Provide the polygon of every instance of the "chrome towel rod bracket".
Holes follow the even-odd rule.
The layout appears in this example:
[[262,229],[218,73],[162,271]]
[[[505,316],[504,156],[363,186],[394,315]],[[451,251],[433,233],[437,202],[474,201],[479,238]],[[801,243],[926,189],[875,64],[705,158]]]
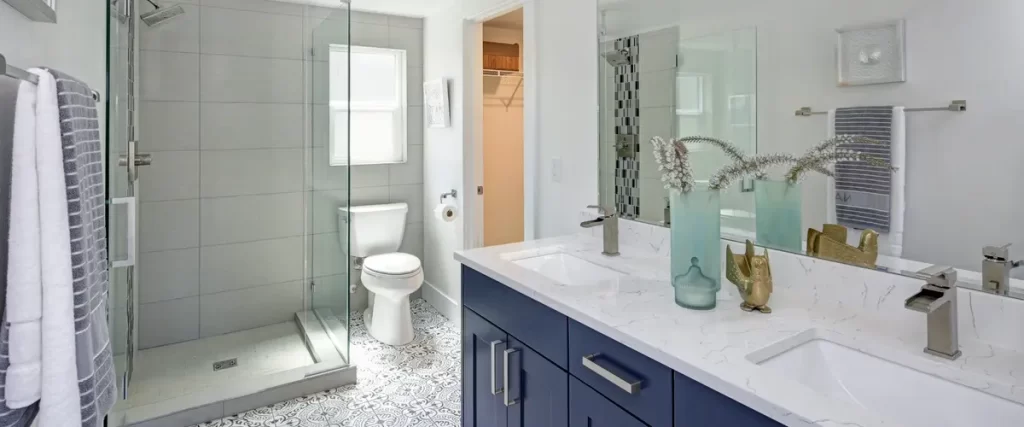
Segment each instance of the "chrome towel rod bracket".
[[[4,70],[4,76],[17,79],[38,85],[38,77],[35,75],[23,69],[10,65],[7,61],[4,55],[0,54],[0,69]],[[92,96],[95,102],[100,102],[101,97],[98,91],[92,90]]]
[[[944,107],[909,108],[904,109],[907,112],[939,111],[963,112],[967,111],[967,100],[953,100],[948,106]],[[811,107],[803,107],[795,111],[795,116],[808,117],[814,115],[825,115],[829,113],[826,111],[813,111]]]

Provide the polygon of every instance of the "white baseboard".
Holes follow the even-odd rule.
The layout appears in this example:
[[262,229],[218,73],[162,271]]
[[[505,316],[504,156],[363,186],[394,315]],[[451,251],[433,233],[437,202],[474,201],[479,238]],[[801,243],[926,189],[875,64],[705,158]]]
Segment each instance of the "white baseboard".
[[461,315],[460,304],[428,282],[424,281],[422,288],[422,298],[426,301],[443,315],[457,324],[461,324]]

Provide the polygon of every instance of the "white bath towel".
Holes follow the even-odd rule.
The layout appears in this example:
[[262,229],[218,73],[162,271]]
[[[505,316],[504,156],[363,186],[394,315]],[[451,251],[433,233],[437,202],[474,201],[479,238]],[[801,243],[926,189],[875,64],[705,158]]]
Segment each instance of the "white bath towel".
[[39,207],[36,155],[36,86],[23,82],[20,86],[16,104],[12,159],[11,209],[8,242],[11,249],[8,259],[6,301],[6,316],[9,323],[9,364],[5,379],[5,401],[9,408],[23,408],[39,400],[41,393],[41,377],[42,349],[41,344],[42,296]]
[[[890,201],[890,232],[880,234],[879,243],[879,253],[900,258],[903,248],[904,220],[906,205],[906,198],[905,194],[906,180],[906,119],[904,107],[894,107],[893,112],[891,132],[891,164],[898,169],[892,174]],[[833,224],[837,222],[835,195],[835,180],[829,177],[826,187],[827,216],[826,221]],[[836,110],[830,110],[828,116],[827,134],[829,138],[835,136],[835,122]],[[849,243],[855,246],[859,244],[860,232],[848,234]]]
[[42,278],[43,300],[42,333],[42,375],[40,409],[38,418],[40,427],[80,427],[82,422],[77,370],[72,265],[68,210],[60,120],[55,79],[48,71],[32,68],[32,73],[38,76],[36,121],[37,167],[39,191]]

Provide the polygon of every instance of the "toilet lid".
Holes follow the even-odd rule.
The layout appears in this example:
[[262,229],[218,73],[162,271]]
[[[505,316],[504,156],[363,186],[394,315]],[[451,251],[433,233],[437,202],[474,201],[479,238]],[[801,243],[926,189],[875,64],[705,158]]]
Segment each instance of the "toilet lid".
[[413,255],[402,253],[389,253],[385,254],[371,256],[365,259],[363,265],[364,269],[387,275],[404,275],[416,272],[422,267],[419,259]]

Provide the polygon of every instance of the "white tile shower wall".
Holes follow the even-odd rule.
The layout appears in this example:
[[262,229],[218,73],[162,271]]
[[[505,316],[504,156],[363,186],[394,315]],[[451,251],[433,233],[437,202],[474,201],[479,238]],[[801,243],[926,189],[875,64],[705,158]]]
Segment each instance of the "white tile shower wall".
[[[923,347],[927,336],[925,316],[904,308],[904,300],[919,291],[924,281],[773,250],[771,256],[774,285],[773,300],[800,300],[802,305],[812,306],[819,310],[853,310],[864,313],[890,328],[904,329],[908,336],[918,336]],[[958,296],[959,330],[960,340],[973,340],[997,347],[1024,352],[1024,337],[1018,326],[1024,322],[1024,301],[1011,299],[960,288]],[[654,251],[667,258],[670,254],[670,229],[623,219],[620,223],[620,244],[625,248]],[[599,237],[602,230],[598,229],[581,229],[580,233]],[[580,221],[596,217],[594,212],[583,211],[580,215]],[[723,281],[723,292],[733,292],[734,288],[729,282]],[[731,244],[736,248],[741,244],[722,240],[723,260],[726,245]]]
[[140,179],[141,217],[140,221],[139,346],[146,348],[263,326],[287,320],[303,307],[304,249],[304,144],[305,132],[303,79],[306,25],[303,6],[263,1],[208,0],[184,5],[186,15],[171,23],[153,28],[140,25],[140,150],[153,153],[154,164],[144,169]]
[[[400,202],[408,203],[409,209],[401,251],[423,258],[423,213],[425,208],[423,185],[423,106],[422,93],[423,71],[423,19],[359,12],[353,12],[351,16],[351,43],[357,46],[403,49],[407,52],[407,161],[401,164],[334,167],[329,165],[329,134],[321,127],[314,127],[321,132],[313,136],[311,183],[312,216],[312,274],[319,294],[324,287],[335,294],[342,288],[340,282],[345,280],[343,258],[347,256],[338,236],[337,208],[345,204],[346,188],[350,183],[349,203],[353,206]],[[314,91],[311,115],[314,122],[329,120],[326,105],[329,99],[325,78],[328,69],[326,61],[329,42],[342,43],[347,39],[344,26],[319,27],[314,34],[309,32],[330,17],[330,10],[313,7],[307,17],[307,37],[311,36],[312,58],[306,57],[311,73],[313,87],[323,89]],[[360,310],[367,305],[366,289],[360,285],[350,304],[352,311]],[[326,295],[323,299],[343,301],[339,295]]]
[[639,78],[640,82],[639,97],[639,142],[640,148],[638,154],[639,172],[640,218],[647,221],[663,221],[667,194],[648,142],[655,136],[666,138],[675,137],[675,121],[674,104],[676,64],[676,56],[678,41],[678,32],[676,28],[668,28],[639,34]]

